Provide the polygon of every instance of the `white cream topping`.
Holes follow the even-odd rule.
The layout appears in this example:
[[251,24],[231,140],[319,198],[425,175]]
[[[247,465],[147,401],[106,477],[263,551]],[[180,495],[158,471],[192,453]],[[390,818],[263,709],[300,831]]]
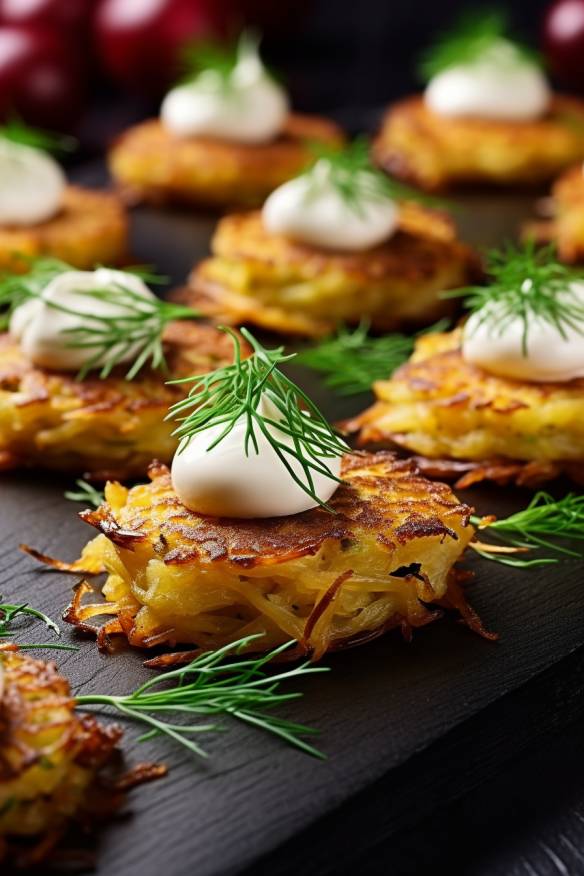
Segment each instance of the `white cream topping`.
[[50,219],[59,211],[66,185],[65,175],[58,163],[48,154],[41,150],[0,137],[0,225],[30,226]]
[[311,171],[285,183],[270,194],[264,205],[262,213],[263,224],[268,232],[281,235],[318,247],[351,251],[362,251],[373,247],[390,238],[398,227],[399,209],[395,202],[382,194],[372,191],[365,178],[363,185],[359,185],[359,179],[354,180],[354,188],[358,196],[358,204],[349,203],[332,181],[330,165],[324,160],[318,162]]
[[[584,377],[584,323],[580,332],[564,323],[564,337],[551,322],[534,315],[529,317],[526,350],[523,346],[524,322],[519,316],[503,322],[497,304],[484,307],[470,316],[464,327],[462,351],[464,360],[498,376],[537,382],[564,382]],[[574,282],[568,288],[565,294],[584,308],[584,283]]]
[[425,103],[429,109],[439,115],[450,117],[466,116],[513,121],[526,121],[539,118],[547,111],[551,97],[551,90],[544,74],[538,66],[527,58],[509,41],[501,39],[475,61],[450,67],[439,73],[430,80],[425,92]]
[[264,67],[258,54],[256,46],[248,41],[242,41],[237,62],[226,83],[216,71],[211,70],[203,71],[194,81],[174,87],[163,100],[160,113],[162,122],[170,132],[179,136],[209,136],[242,143],[262,143],[270,141],[281,132],[289,112],[289,103],[285,90],[273,80]]
[[[71,342],[65,331],[90,325],[90,316],[108,316],[127,315],[128,310],[120,305],[88,295],[89,290],[104,289],[114,290],[122,286],[147,300],[152,300],[155,296],[138,276],[129,273],[103,268],[92,271],[65,271],[49,282],[40,297],[28,300],[13,312],[10,322],[9,331],[19,342],[26,357],[37,366],[55,370],[76,371],[92,359],[96,352],[94,348],[79,348],[68,346]],[[139,346],[120,353],[115,357],[121,362],[130,361],[138,354]],[[65,308],[76,313],[65,312],[59,308]]]
[[[171,470],[173,487],[183,504],[191,510],[212,516],[243,518],[261,518],[291,515],[316,507],[317,503],[294,481],[266,437],[256,428],[258,453],[250,442],[247,457],[245,451],[246,421],[240,418],[226,437],[212,449],[207,449],[223,430],[225,425],[212,426],[195,435],[182,451],[175,453]],[[339,485],[334,478],[340,475],[341,458],[320,459],[331,473],[331,478],[313,471],[314,491],[323,502],[328,501]],[[261,415],[277,421],[282,419],[282,415],[271,401],[263,395],[258,410]],[[293,442],[289,435],[269,424],[268,430],[287,446],[292,447]],[[287,462],[302,481],[306,479],[299,462],[286,453]]]

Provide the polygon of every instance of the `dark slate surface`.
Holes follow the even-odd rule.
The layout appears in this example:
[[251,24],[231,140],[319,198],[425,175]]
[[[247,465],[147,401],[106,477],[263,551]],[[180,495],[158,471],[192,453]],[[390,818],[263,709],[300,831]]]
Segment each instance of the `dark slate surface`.
[[[120,820],[101,836],[97,874],[186,876],[253,872],[340,872],[353,858],[362,859],[365,872],[374,872],[377,843],[430,815],[439,802],[455,800],[543,736],[579,716],[579,700],[557,684],[567,664],[580,684],[581,664],[577,649],[584,644],[584,596],[581,563],[521,573],[479,560],[471,562],[478,575],[470,596],[486,623],[502,635],[498,644],[486,643],[450,619],[419,632],[410,646],[393,636],[327,660],[332,673],[303,682],[304,699],[289,707],[287,715],[322,729],[321,745],[329,760],[320,764],[246,727],[229,726],[229,732],[207,740],[210,759],[202,764],[163,742],[136,744],[137,730],[129,725],[123,747],[129,763],[148,758],[166,760],[172,769],[169,778],[136,791],[129,804],[130,819]],[[74,558],[91,532],[75,516],[75,507],[61,497],[66,484],[62,479],[32,475],[5,476],[0,486],[0,592],[12,600],[26,600],[57,617],[70,595],[71,577],[39,569],[16,549],[23,540],[43,551],[64,558]],[[176,282],[182,282],[192,262],[205,253],[212,221],[144,210],[135,216],[134,253],[136,260],[153,262]],[[66,629],[62,638],[78,642],[80,651],[57,656],[75,691],[126,692],[149,675],[135,651],[101,656],[90,641],[78,640]],[[458,218],[473,236],[489,244],[512,234],[516,215],[526,213],[527,199],[511,199],[501,221],[491,201],[467,197]],[[505,513],[523,506],[530,496],[525,492],[485,488],[463,497],[483,511]],[[341,406],[318,389],[330,417],[349,414],[351,405]],[[29,640],[46,640],[47,633],[36,625],[21,633]],[[383,824],[369,818],[370,836],[366,838],[364,813],[384,813]],[[334,842],[336,816],[345,835]],[[315,860],[303,854],[310,840]],[[351,836],[350,827],[360,821],[363,828]]]

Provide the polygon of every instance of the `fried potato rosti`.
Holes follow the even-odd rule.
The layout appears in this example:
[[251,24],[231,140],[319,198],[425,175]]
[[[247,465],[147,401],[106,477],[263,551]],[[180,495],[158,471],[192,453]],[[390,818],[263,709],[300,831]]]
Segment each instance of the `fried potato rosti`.
[[54,663],[35,660],[19,652],[15,645],[3,645],[0,649],[0,864],[22,867],[38,865],[46,859],[72,824],[91,824],[97,817],[102,819],[121,805],[125,796],[122,790],[140,782],[165,775],[165,768],[143,764],[117,784],[104,778],[103,769],[111,760],[122,732],[118,725],[102,726],[92,716],[77,716],[68,681],[59,674]]
[[578,164],[562,174],[554,184],[551,197],[551,218],[544,221],[528,223],[524,229],[524,238],[533,238],[542,243],[555,242],[560,259],[569,263],[584,263],[584,173],[582,165]]
[[130,201],[145,201],[157,204],[172,204],[202,206],[259,206],[271,191],[300,172],[311,158],[310,142],[320,142],[330,145],[341,145],[344,136],[336,124],[324,118],[292,114],[289,118],[281,136],[267,144],[243,144],[207,137],[180,137],[171,135],[158,119],[148,120],[123,133],[109,153],[110,170],[120,189]]
[[584,158],[584,102],[575,98],[556,95],[548,114],[539,120],[514,122],[473,118],[447,118],[439,116],[427,109],[422,96],[414,96],[399,102],[389,109],[373,146],[373,156],[377,164],[394,176],[413,183],[427,190],[437,190],[460,184],[484,183],[510,186],[543,183],[552,179],[565,168]]
[[62,208],[58,214],[45,222],[28,227],[0,225],[0,268],[10,270],[26,269],[26,258],[49,256],[61,259],[79,269],[92,268],[97,264],[121,264],[128,256],[128,222],[125,208],[116,194],[73,186],[68,186],[64,192]]
[[444,289],[465,285],[478,275],[478,264],[470,249],[457,240],[453,225],[445,215],[410,203],[402,207],[399,231],[385,243],[364,252],[350,253],[314,248],[265,231],[260,212],[232,215],[220,220],[212,244],[213,256],[195,267],[183,299],[220,321],[235,325],[249,323],[280,332],[315,337],[328,334],[340,323],[354,324],[366,317],[375,330],[392,330],[399,327],[426,325],[453,312],[454,302],[438,297]]
[[232,362],[232,343],[229,337],[210,326],[191,322],[177,322],[169,325],[164,333],[168,373],[143,371],[132,382],[125,379],[126,368],[122,365],[105,380],[92,376],[78,381],[74,374],[46,370],[35,366],[24,356],[17,342],[8,334],[0,335],[0,469],[10,469],[28,466],[89,474],[97,478],[143,476],[152,458],[170,461],[178,443],[171,435],[173,424],[164,421],[169,406],[186,394],[189,385],[167,386],[165,380],[204,373]]
[[369,454],[352,453],[343,458],[343,483],[330,502],[336,513],[319,508],[288,517],[248,520],[206,517],[185,509],[173,490],[167,468],[154,463],[150,471],[151,483],[127,489],[115,482],[106,486],[106,503],[96,511],[82,512],[82,518],[101,532],[86,548],[78,565],[94,571],[98,562],[109,572],[103,591],[106,603],[83,604],[91,586],[82,583],[66,618],[88,630],[91,617],[114,615],[99,631],[102,644],[109,634],[124,634],[133,646],[192,644],[202,648],[215,648],[248,635],[262,633],[262,650],[295,638],[301,651],[317,658],[327,651],[359,643],[400,625],[405,632],[435,619],[437,611],[426,603],[446,603],[457,586],[451,569],[474,534],[468,507],[459,503],[448,486],[423,479],[410,461],[399,461],[390,453]]
[[584,465],[584,378],[565,383],[535,383],[498,377],[464,361],[460,350],[461,334],[458,330],[447,334],[428,334],[418,338],[412,358],[386,381],[379,381],[373,386],[378,402],[348,425],[352,429],[360,429],[360,444],[392,442],[426,458],[483,461],[511,460],[542,464],[542,474],[557,475],[560,469],[576,474]]

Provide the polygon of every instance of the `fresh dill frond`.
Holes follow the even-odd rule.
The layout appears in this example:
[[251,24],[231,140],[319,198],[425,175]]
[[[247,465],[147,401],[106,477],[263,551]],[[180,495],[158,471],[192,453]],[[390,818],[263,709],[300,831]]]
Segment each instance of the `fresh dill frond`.
[[307,182],[307,200],[318,197],[323,186],[332,185],[345,203],[358,214],[363,212],[363,200],[373,200],[412,201],[436,207],[443,207],[445,203],[442,199],[431,196],[401,183],[391,177],[374,165],[371,158],[369,138],[360,136],[342,148],[318,142],[308,143],[313,160],[298,176]]
[[[0,641],[14,638],[13,622],[22,617],[30,617],[41,620],[58,638],[60,635],[60,630],[58,626],[51,618],[41,611],[30,606],[26,603],[18,604],[12,604],[3,602],[3,597],[0,596]],[[17,645],[21,649],[35,649],[78,650],[73,646],[56,643],[20,644]]]
[[502,43],[506,44],[519,57],[534,64],[541,65],[541,59],[537,52],[508,37],[509,24],[507,12],[500,8],[474,10],[463,14],[449,31],[439,35],[435,43],[423,54],[419,64],[419,73],[423,81],[428,81],[440,73],[455,66],[469,64],[478,61]]
[[[347,452],[347,447],[309,397],[277,367],[295,358],[295,354],[285,354],[283,346],[269,351],[243,327],[240,332],[254,350],[250,358],[242,359],[240,342],[237,334],[228,328],[222,328],[231,336],[234,347],[234,362],[208,374],[170,381],[171,384],[193,383],[187,397],[171,406],[167,418],[177,419],[180,423],[173,433],[181,438],[178,453],[182,452],[194,436],[214,426],[223,426],[222,431],[206,450],[211,451],[230,433],[237,421],[244,418],[246,425],[244,447],[246,455],[260,452],[256,434],[261,433],[274,449],[276,455],[291,477],[316,503],[327,510],[333,511],[315,492],[313,473],[319,473],[332,480],[342,482],[331,473],[324,460],[337,458]],[[280,416],[277,420],[261,414],[258,409],[262,396],[274,405]],[[298,474],[290,464],[297,460],[302,470],[302,475]],[[281,439],[281,432],[293,439],[289,445]]]
[[[546,492],[540,491],[534,495],[526,509],[502,519],[471,517],[471,522],[482,532],[486,532],[496,540],[494,545],[482,542],[471,544],[475,551],[485,558],[510,566],[522,568],[554,564],[565,558],[577,558],[583,556],[584,548],[576,549],[569,543],[584,542],[584,495],[569,493],[558,501]],[[525,559],[518,555],[533,551],[545,551],[544,555]],[[502,550],[501,545],[508,546]]]
[[79,479],[75,481],[78,491],[66,491],[63,497],[71,501],[89,504],[98,509],[104,501],[104,493],[83,479]]
[[389,378],[395,370],[407,361],[413,351],[416,338],[422,333],[446,331],[450,324],[450,320],[443,319],[416,335],[410,336],[399,333],[393,333],[376,337],[369,335],[369,322],[363,321],[356,329],[351,330],[343,326],[338,330],[337,334],[324,339],[314,346],[300,351],[297,355],[296,362],[324,375],[324,384],[340,396],[351,396],[369,391],[375,381]]
[[221,730],[217,723],[175,723],[172,716],[186,716],[191,719],[206,718],[227,715],[278,737],[289,744],[314,757],[323,758],[323,754],[304,738],[316,734],[317,730],[270,714],[272,709],[301,697],[301,692],[281,693],[280,686],[285,682],[304,676],[329,671],[324,667],[316,667],[308,661],[282,671],[269,673],[266,665],[296,643],[288,642],[259,657],[239,658],[241,652],[264,634],[248,636],[215,651],[202,653],[186,666],[160,675],[148,681],[130,694],[121,696],[93,694],[77,696],[76,706],[105,706],[117,710],[122,716],[146,725],[150,729],[139,739],[143,741],[163,734],[198,756],[207,757],[206,752],[192,737],[197,734]]
[[[90,300],[109,303],[116,308],[109,314],[92,313],[60,304],[57,300],[42,299],[47,307],[79,318],[79,325],[62,331],[64,347],[84,349],[91,353],[78,373],[78,379],[83,380],[91,370],[97,370],[100,379],[106,379],[115,367],[131,357],[133,361],[125,376],[127,380],[133,380],[147,363],[154,370],[167,370],[163,344],[163,333],[169,323],[176,320],[201,318],[200,312],[189,307],[169,302],[159,298],[146,298],[121,283],[114,283],[109,287],[79,290],[79,295]],[[1,327],[6,328],[15,309],[31,299],[40,298],[47,285],[59,274],[76,269],[58,259],[41,258],[29,260],[27,274],[6,273],[0,277],[0,297]]]
[[[251,30],[244,30],[237,39],[229,41],[203,40],[188,43],[182,51],[182,63],[184,74],[181,81],[185,84],[196,81],[200,83],[204,81],[203,77],[221,85],[224,90],[229,91],[232,87],[233,74],[239,62],[250,56],[257,56],[259,47],[260,39],[258,34]],[[270,75],[267,69],[265,74]]]
[[468,287],[442,293],[443,298],[463,297],[463,303],[475,317],[475,330],[486,324],[494,336],[501,336],[507,329],[511,321],[519,318],[523,324],[522,337],[523,354],[527,355],[530,324],[534,319],[543,320],[551,324],[564,339],[568,328],[584,335],[584,300],[570,287],[573,282],[584,278],[582,271],[578,272],[558,261],[554,243],[539,249],[533,240],[529,240],[522,245],[509,244],[502,249],[490,251],[487,256],[487,271],[491,279],[489,285]]
[[73,137],[30,127],[18,118],[11,118],[0,127],[0,137],[14,143],[57,154],[73,152],[77,147],[77,140]]

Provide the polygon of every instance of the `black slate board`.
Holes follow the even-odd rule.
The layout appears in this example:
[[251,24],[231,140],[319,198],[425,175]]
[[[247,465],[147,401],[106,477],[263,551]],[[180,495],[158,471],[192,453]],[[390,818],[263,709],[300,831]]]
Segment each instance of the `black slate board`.
[[[520,732],[522,744],[573,716],[574,703],[569,697],[555,703],[557,714],[550,723],[548,704],[538,705],[538,693],[550,697],[545,673],[584,644],[583,564],[520,572],[478,560],[470,562],[478,574],[469,596],[487,624],[502,635],[498,644],[486,643],[450,619],[419,632],[409,646],[394,634],[360,649],[327,659],[331,673],[303,682],[304,698],[286,711],[291,717],[321,728],[320,745],[329,757],[320,764],[246,727],[229,725],[229,732],[207,740],[208,762],[195,761],[163,742],[135,744],[136,729],[129,725],[123,747],[128,761],[163,759],[172,767],[169,778],[136,791],[129,806],[130,819],[116,821],[100,838],[97,874],[153,876],[163,870],[170,876],[233,874],[245,871],[290,872],[301,863],[306,873],[339,872],[359,846],[359,834],[351,841],[349,828],[356,811],[367,811],[363,800],[381,800],[387,809],[386,830],[391,832],[430,811],[439,799],[454,797],[473,786],[472,757],[461,758],[455,734],[462,733],[469,753],[483,726],[492,726],[493,703],[504,704],[501,732],[496,733],[498,759],[513,756]],[[56,617],[70,597],[71,577],[42,570],[16,549],[23,540],[44,552],[64,558],[75,558],[91,531],[75,517],[75,507],[62,498],[64,480],[31,474],[4,476],[0,485],[0,592],[12,600],[27,600]],[[135,260],[153,262],[176,283],[182,282],[193,261],[206,254],[213,219],[141,209],[135,214],[133,244]],[[92,642],[79,640],[67,628],[62,638],[80,644],[79,652],[58,654],[57,659],[76,691],[127,692],[149,675],[138,653],[123,650],[114,656],[99,655]],[[486,197],[462,200],[458,220],[468,236],[489,245],[514,234],[517,217],[528,215],[529,198],[508,198],[507,206]],[[305,858],[293,838],[339,812],[345,812],[346,840],[335,848],[325,848],[322,866]],[[528,502],[529,492],[483,488],[463,496],[484,512],[509,513]],[[363,406],[363,399],[340,405],[310,378],[310,389],[332,419],[347,415]],[[47,633],[38,626],[26,629],[26,640],[46,640]]]

